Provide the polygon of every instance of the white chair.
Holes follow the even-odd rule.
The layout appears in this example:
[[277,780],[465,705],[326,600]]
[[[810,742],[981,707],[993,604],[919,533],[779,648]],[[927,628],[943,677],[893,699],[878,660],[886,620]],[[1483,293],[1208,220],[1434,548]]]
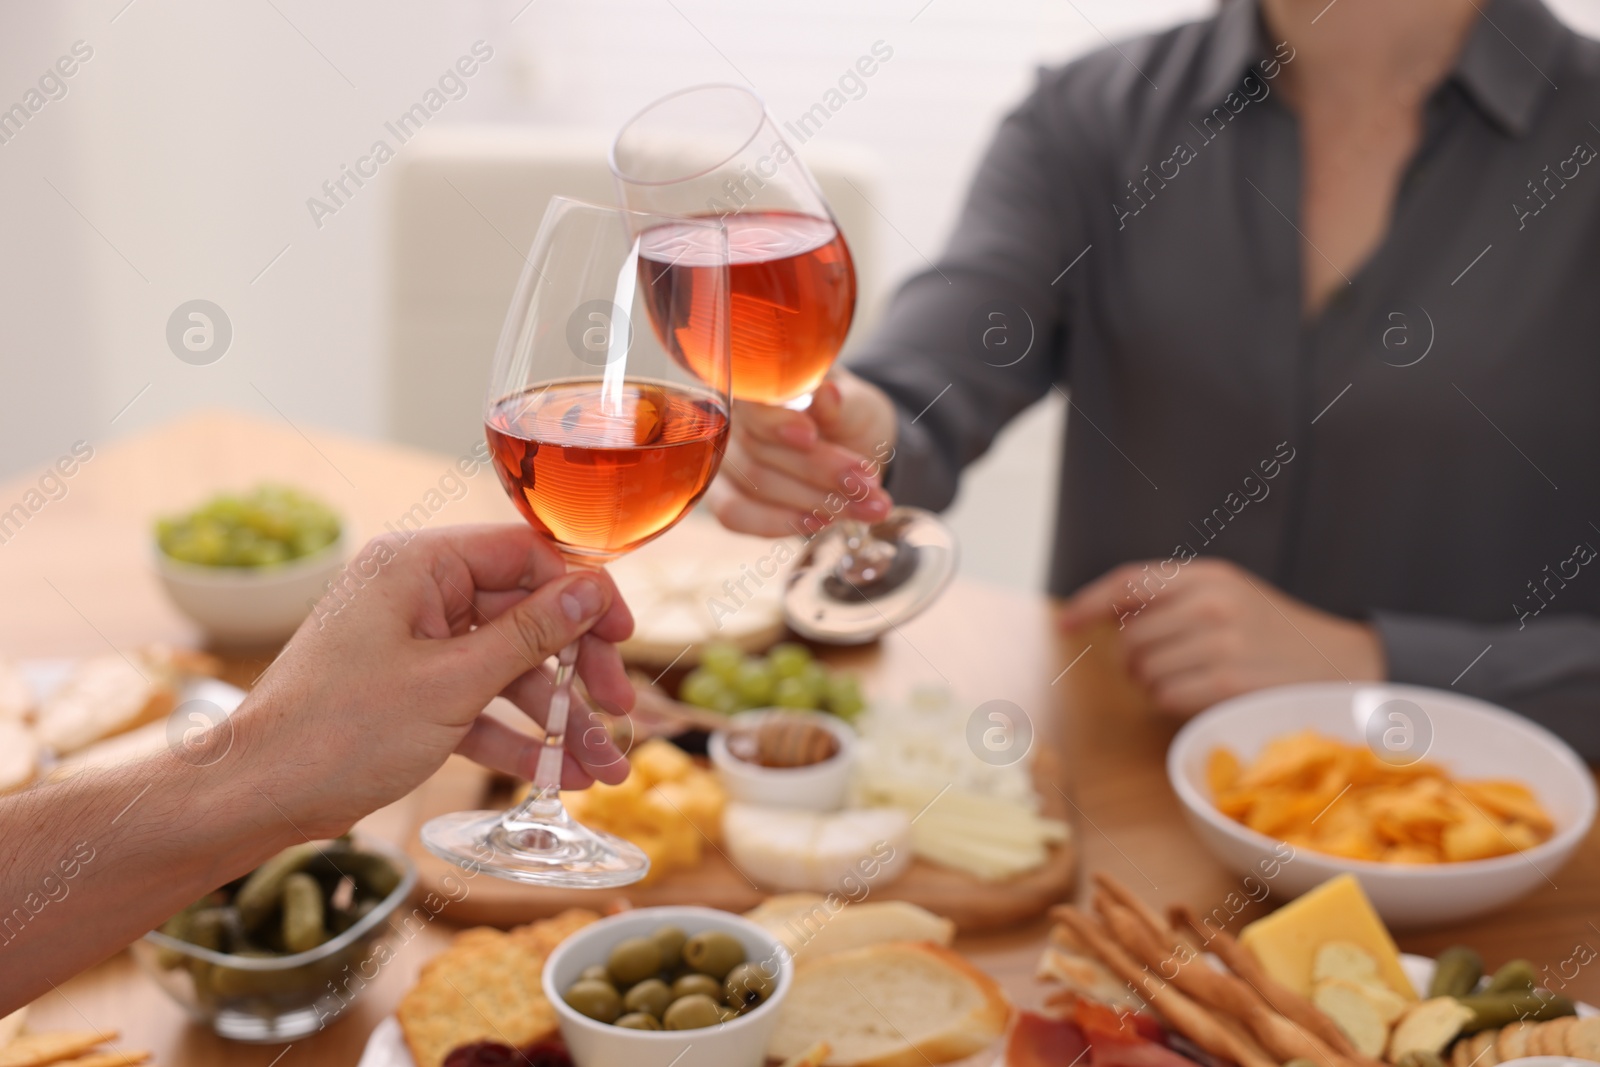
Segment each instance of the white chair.
[[[616,197],[607,163],[608,136],[518,127],[460,127],[424,130],[401,153],[392,221],[387,429],[391,439],[459,456],[481,439],[482,402],[495,345],[516,282],[550,196],[561,195],[612,203]],[[803,152],[854,253],[861,290],[852,338],[864,336],[884,295],[876,257],[878,228],[876,168],[869,152],[812,145]]]

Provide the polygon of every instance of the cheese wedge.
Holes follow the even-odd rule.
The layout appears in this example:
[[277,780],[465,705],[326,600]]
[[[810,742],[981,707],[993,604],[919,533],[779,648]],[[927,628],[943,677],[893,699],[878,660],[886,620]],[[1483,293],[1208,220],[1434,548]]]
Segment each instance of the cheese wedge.
[[885,886],[903,874],[911,862],[910,817],[897,808],[878,808],[822,813],[730,803],[723,815],[722,828],[726,851],[732,863],[749,879],[768,889],[840,892],[852,898],[871,887]]
[[1319,949],[1331,940],[1351,943],[1365,950],[1376,963],[1381,982],[1409,1002],[1417,1000],[1417,994],[1402,968],[1396,944],[1353,875],[1343,873],[1242,929],[1238,941],[1255,954],[1267,972],[1286,986],[1306,997],[1312,993],[1314,963]]

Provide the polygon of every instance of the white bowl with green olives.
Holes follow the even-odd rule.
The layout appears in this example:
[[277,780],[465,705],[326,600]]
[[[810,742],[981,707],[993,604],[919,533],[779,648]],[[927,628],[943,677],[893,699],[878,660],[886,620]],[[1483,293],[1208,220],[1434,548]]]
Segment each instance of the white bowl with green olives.
[[670,1067],[760,1067],[792,980],[793,966],[790,952],[766,930],[739,916],[709,908],[690,906],[664,906],[627,911],[587,926],[562,943],[550,956],[543,971],[543,989],[558,1014],[561,1033],[576,1067]]

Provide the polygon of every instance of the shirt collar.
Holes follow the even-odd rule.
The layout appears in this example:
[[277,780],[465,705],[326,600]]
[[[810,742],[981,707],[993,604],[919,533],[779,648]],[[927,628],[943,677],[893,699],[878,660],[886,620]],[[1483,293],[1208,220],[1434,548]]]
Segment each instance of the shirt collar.
[[[1560,53],[1574,35],[1538,0],[1487,0],[1450,77],[1495,123],[1516,136],[1526,133],[1545,93],[1552,90]],[[1202,58],[1191,105],[1202,112],[1219,105],[1229,92],[1238,88],[1248,68],[1272,56],[1259,15],[1258,0],[1224,0]]]
[[1548,92],[1555,91],[1560,57],[1573,35],[1539,0],[1492,0],[1484,6],[1451,76],[1492,120],[1507,132],[1520,137],[1528,131],[1540,103]]
[[1256,0],[1225,0],[1214,21],[1211,36],[1201,60],[1191,105],[1198,111],[1207,111],[1220,104],[1229,91],[1236,89],[1244,76],[1246,68],[1270,55],[1262,30]]

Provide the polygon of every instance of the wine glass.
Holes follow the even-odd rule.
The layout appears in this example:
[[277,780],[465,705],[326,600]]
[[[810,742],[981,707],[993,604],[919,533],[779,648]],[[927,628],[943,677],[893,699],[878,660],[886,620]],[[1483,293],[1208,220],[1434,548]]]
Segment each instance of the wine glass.
[[[483,416],[495,471],[525,520],[555,544],[571,567],[599,567],[660,535],[679,521],[702,496],[720,466],[729,428],[729,295],[726,228],[720,220],[664,217],[555,197],[544,215],[501,333]],[[578,824],[565,810],[558,793],[578,646],[575,641],[558,654],[537,772],[528,798],[512,810],[462,812],[434,818],[422,828],[422,841],[437,856],[517,881],[574,888],[599,888],[636,882],[650,869],[647,856],[628,841]]]
[[[804,410],[834,362],[848,332],[856,303],[856,277],[851,253],[816,182],[755,94],[742,86],[718,84],[684,88],[650,104],[625,124],[611,148],[611,167],[623,203],[634,209],[691,218],[721,218],[728,230],[733,396],[737,399]],[[815,513],[827,530],[811,540],[797,562],[784,596],[789,625],[805,636],[836,643],[864,642],[918,613],[935,599],[955,571],[955,541],[948,528],[927,511],[899,506],[877,525]]]

